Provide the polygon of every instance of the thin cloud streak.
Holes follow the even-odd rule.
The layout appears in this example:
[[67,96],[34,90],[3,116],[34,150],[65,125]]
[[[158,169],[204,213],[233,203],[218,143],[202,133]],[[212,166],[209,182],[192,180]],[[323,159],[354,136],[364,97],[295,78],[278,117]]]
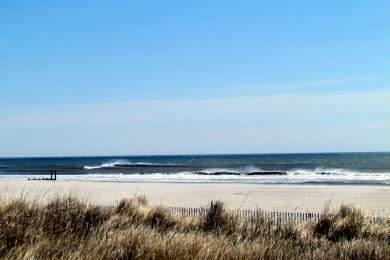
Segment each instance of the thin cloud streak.
[[354,78],[350,78],[328,79],[320,80],[306,81],[296,82],[276,83],[266,84],[261,87],[269,88],[281,90],[288,90],[309,89],[314,87],[335,86],[333,85],[344,84],[348,84],[367,82],[373,81],[379,79],[376,77],[358,77]]

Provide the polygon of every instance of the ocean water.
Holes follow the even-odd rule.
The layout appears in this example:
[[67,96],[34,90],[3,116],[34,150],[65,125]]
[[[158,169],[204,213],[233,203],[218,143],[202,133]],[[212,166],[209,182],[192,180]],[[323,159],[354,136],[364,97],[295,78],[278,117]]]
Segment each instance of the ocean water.
[[219,183],[279,183],[284,184],[313,183],[377,184],[390,185],[390,153],[327,153],[325,154],[262,154],[240,155],[193,155],[171,156],[124,156],[102,157],[63,157],[41,158],[0,158],[0,180],[11,179],[25,179],[33,177],[46,177],[51,170],[57,170],[58,180],[129,182],[154,182]]

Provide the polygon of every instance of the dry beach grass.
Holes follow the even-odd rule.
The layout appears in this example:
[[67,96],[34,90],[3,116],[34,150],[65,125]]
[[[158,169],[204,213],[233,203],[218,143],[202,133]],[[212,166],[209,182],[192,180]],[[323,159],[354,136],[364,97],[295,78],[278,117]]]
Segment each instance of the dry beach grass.
[[358,209],[344,205],[337,212],[327,212],[320,221],[303,224],[289,224],[275,228],[266,219],[252,223],[242,221],[229,213],[219,201],[212,204],[206,216],[195,218],[170,214],[165,207],[150,206],[144,197],[138,197],[128,200],[122,200],[115,212],[108,212],[71,197],[55,199],[45,204],[19,199],[1,202],[0,211],[0,257],[6,259],[390,259],[390,223],[375,223]]

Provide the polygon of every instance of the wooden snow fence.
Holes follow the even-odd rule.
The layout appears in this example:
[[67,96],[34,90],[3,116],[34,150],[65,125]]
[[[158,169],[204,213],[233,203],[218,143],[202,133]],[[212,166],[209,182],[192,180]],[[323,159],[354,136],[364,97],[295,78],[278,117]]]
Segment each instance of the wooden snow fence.
[[[243,221],[254,223],[261,223],[265,221],[271,222],[274,226],[281,226],[290,223],[304,223],[310,221],[314,221],[316,222],[322,218],[323,214],[321,213],[286,212],[274,211],[252,210],[226,210]],[[179,214],[191,217],[206,216],[208,212],[209,208],[197,208],[175,207],[169,207],[168,209],[171,214],[175,215]]]
[[[282,226],[291,223],[299,224],[308,222],[309,221],[317,222],[323,217],[323,213],[298,212],[278,211],[249,210],[248,210],[226,210],[241,220],[253,223],[261,223],[265,221],[269,222],[275,226]],[[172,215],[180,215],[194,218],[199,217],[205,217],[210,209],[208,208],[200,207],[196,208],[182,207],[167,207],[168,212]],[[97,207],[99,207],[102,211],[110,213],[110,212],[114,212],[117,210],[117,206],[111,205],[101,205]],[[390,219],[382,217],[377,216],[373,216],[372,218],[375,223],[383,221],[390,222]]]

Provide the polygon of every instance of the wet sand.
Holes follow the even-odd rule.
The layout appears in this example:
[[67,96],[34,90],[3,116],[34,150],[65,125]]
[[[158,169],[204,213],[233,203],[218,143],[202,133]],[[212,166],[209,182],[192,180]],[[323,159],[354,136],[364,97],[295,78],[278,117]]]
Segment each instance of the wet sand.
[[207,206],[210,201],[219,199],[223,201],[227,207],[237,209],[254,209],[311,212],[321,212],[326,204],[330,203],[330,208],[337,208],[343,203],[355,205],[362,208],[370,214],[389,216],[390,210],[390,186],[378,185],[287,185],[265,184],[211,184],[157,183],[92,182],[86,181],[81,182],[65,181],[43,181],[1,180],[0,185],[0,195],[2,199],[22,196],[28,199],[36,199],[45,201],[56,196],[65,196],[70,194],[95,204],[114,205],[122,198],[129,198],[135,195],[145,195],[151,203],[172,206],[196,207]]

